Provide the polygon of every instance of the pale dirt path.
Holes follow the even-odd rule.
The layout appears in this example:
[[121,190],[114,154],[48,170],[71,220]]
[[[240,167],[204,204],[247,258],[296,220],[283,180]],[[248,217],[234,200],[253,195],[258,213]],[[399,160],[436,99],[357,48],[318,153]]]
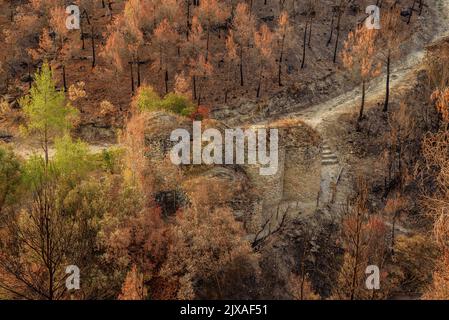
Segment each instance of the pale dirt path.
[[[319,132],[326,143],[333,151],[339,160],[337,163],[329,165],[322,165],[319,200],[317,208],[321,209],[328,212],[341,210],[341,209],[352,189],[351,184],[345,176],[345,166],[344,159],[339,155],[335,145],[332,145],[332,137],[327,136],[325,128],[329,123],[336,123],[340,115],[348,113],[357,112],[359,107],[361,96],[361,88],[354,88],[354,89],[324,102],[309,107],[301,110],[286,114],[280,118],[283,119],[299,118]],[[414,73],[420,66],[426,50],[422,47],[413,51],[392,66],[390,81],[390,86],[391,92],[402,86],[406,86],[413,83]],[[439,23],[439,28],[430,43],[449,35],[449,0],[441,0],[437,5],[440,13],[437,18]],[[366,92],[366,105],[373,104],[372,102],[383,101],[385,90],[386,75],[382,75],[374,79],[370,82]],[[295,206],[304,210],[303,212],[307,215],[315,211],[313,203],[299,203]],[[340,183],[335,194],[335,202],[331,203],[332,193],[336,191],[332,187],[339,177]],[[281,201],[277,207],[281,207],[284,203]]]
[[[32,156],[37,154],[38,155],[44,155],[43,149],[39,147],[32,145],[20,143],[13,143],[11,144],[16,155],[17,155],[24,159],[28,159]],[[88,144],[89,150],[91,154],[97,154],[101,153],[105,150],[107,150],[112,147],[118,147],[118,144]],[[55,155],[55,150],[52,146],[49,149],[49,157],[51,158]]]
[[[299,118],[303,120],[308,124],[319,131],[321,131],[320,125],[325,121],[334,120],[340,115],[346,113],[356,111],[360,103],[361,95],[361,88],[354,88],[354,89],[322,103],[307,108],[302,110],[285,115],[283,118]],[[419,67],[426,51],[423,47],[413,51],[397,63],[393,63],[392,68],[390,81],[391,91],[395,88],[403,84],[407,84],[413,76],[414,71]],[[429,43],[435,41],[444,37],[449,36],[449,0],[442,0],[437,4],[440,14],[438,18],[440,25],[437,33]],[[385,87],[386,75],[382,75],[374,79],[370,82],[366,92],[367,103],[378,100],[382,101],[385,93]]]
[[[357,112],[359,107],[361,94],[360,88],[356,88],[351,91],[302,111],[288,115],[288,118],[293,117],[299,117],[319,132],[324,140],[331,142],[333,137],[327,137],[325,127],[330,123],[336,123],[340,115],[347,113]],[[322,166],[321,177],[321,187],[324,200],[320,205],[329,209],[339,210],[348,195],[351,191],[351,187],[348,182],[337,189],[336,203],[329,205],[328,200],[331,196],[330,194],[331,190],[330,186],[344,170],[345,163],[343,158],[335,151],[341,163],[333,165]],[[390,79],[391,91],[402,86],[406,86],[412,84],[415,77],[415,72],[421,65],[422,60],[425,54],[425,49],[421,48],[412,52],[402,60],[397,63],[393,68]],[[438,18],[440,24],[437,32],[431,41],[431,43],[449,35],[449,0],[440,0],[438,5],[440,14]],[[367,104],[375,105],[375,101],[383,101],[385,93],[386,74],[371,81],[367,91]],[[330,146],[335,150],[335,146]]]

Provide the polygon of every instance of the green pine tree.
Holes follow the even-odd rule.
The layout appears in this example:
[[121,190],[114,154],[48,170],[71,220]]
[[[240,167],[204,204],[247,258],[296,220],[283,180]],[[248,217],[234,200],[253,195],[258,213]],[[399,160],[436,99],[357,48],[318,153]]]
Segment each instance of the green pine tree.
[[78,117],[78,110],[71,106],[66,100],[64,91],[58,91],[54,82],[50,68],[46,61],[40,71],[35,74],[34,82],[29,94],[18,101],[23,109],[27,122],[23,132],[28,135],[35,135],[41,144],[45,154],[45,163],[48,165],[49,144],[53,142],[56,137],[61,136],[72,128]]

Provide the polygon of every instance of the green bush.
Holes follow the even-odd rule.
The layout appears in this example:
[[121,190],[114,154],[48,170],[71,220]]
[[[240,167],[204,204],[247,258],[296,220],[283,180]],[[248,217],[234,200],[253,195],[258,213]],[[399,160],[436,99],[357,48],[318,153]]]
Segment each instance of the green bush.
[[168,93],[162,100],[160,97],[154,90],[151,86],[144,86],[139,89],[135,102],[138,109],[144,111],[165,111],[184,116],[188,116],[192,114],[195,110],[195,105],[191,100],[184,96],[179,94],[173,93]]

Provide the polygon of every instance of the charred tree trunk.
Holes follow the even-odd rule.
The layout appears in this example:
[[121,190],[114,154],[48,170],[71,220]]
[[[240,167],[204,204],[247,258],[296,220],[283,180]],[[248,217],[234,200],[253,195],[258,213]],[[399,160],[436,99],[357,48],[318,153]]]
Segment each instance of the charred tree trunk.
[[413,13],[415,9],[416,0],[414,0],[412,4],[412,7],[410,9],[410,14],[407,21],[407,24],[410,24]]
[[240,85],[243,86],[244,86],[243,68],[243,48],[241,45],[240,50]]
[[208,27],[207,31],[206,48],[206,52],[205,61],[208,62],[209,53],[210,37],[210,21]]
[[140,65],[141,63],[138,57],[137,62],[137,87],[138,89],[141,85],[141,70]]
[[393,216],[392,226],[391,235],[391,254],[394,255],[395,236],[395,234],[396,223],[398,216],[398,212],[395,212]]
[[63,85],[64,91],[67,92],[67,86],[66,77],[66,73],[65,64],[64,66],[63,64],[62,69]]
[[361,228],[360,223],[361,222],[357,221],[356,238],[356,244],[354,261],[353,268],[352,280],[351,285],[350,300],[354,300],[355,299],[355,295],[357,278],[359,259],[360,243],[360,238]]
[[263,76],[263,62],[260,67],[259,76],[257,91],[256,98],[259,98],[260,97],[261,87],[262,80]]
[[80,38],[82,42],[82,50],[85,50],[85,44],[84,31],[82,21],[80,24]]
[[187,8],[186,17],[186,37],[187,41],[189,40],[190,24],[190,10],[191,2],[192,1],[188,0],[186,4]]
[[32,81],[33,83],[32,79],[30,67],[30,64],[28,64],[28,77],[29,83],[28,81],[29,85],[29,89],[33,88],[32,87]]
[[390,70],[391,58],[391,54],[390,50],[388,50],[387,57],[387,68],[386,87],[386,92],[383,110],[383,112],[387,112],[388,110],[389,99],[390,91]]
[[365,91],[366,89],[365,80],[362,80],[362,99],[360,109],[358,120],[358,123],[360,123],[363,118],[364,107],[365,103]]
[[130,68],[131,82],[131,86],[132,94],[136,93],[135,92],[134,79],[133,66],[133,62],[129,62]]
[[92,26],[91,31],[91,37],[92,55],[92,68],[95,68],[96,64],[96,59],[95,44],[95,40],[94,29]]
[[308,21],[307,21],[304,29],[303,42],[303,46],[302,59],[301,68],[302,70],[305,66],[306,50],[307,39]]
[[281,49],[279,61],[278,68],[278,82],[279,86],[283,86],[282,81],[282,66],[284,53],[284,49],[285,37],[286,37],[285,32],[282,37],[281,44]]
[[169,78],[168,71],[166,68],[165,73],[165,80],[164,78],[165,84],[165,92],[167,95],[168,91],[168,82]]
[[333,61],[335,64],[337,60],[337,55],[340,32],[341,16],[342,15],[341,8],[339,8],[336,30],[336,38],[334,50]]

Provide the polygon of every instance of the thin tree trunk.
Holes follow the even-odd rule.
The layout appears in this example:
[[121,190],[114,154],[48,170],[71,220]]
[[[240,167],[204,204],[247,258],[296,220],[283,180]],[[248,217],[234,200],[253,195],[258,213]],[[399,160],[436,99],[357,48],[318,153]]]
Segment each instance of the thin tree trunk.
[[305,66],[306,50],[307,37],[308,21],[307,21],[305,26],[303,38],[303,46],[302,59],[301,68],[302,70]]
[[341,8],[339,8],[338,19],[337,18],[336,34],[336,38],[334,50],[333,61],[335,64],[337,60],[337,55],[338,47],[340,32],[341,14]]
[[365,80],[362,80],[362,99],[360,109],[358,120],[359,123],[362,120],[363,116],[365,101],[365,89],[366,85],[365,84]]
[[358,270],[360,242],[360,236],[361,228],[359,219],[361,219],[360,214],[358,211],[357,227],[356,232],[356,244],[354,261],[351,288],[350,300],[354,300],[355,296],[356,284]]
[[[201,95],[202,91],[201,85],[201,81],[200,84],[198,88],[198,96],[197,105],[200,106],[201,104],[201,97],[202,99]],[[201,78],[201,76],[199,79],[200,82]]]
[[48,134],[47,125],[45,125],[44,134],[44,145],[45,163],[45,168],[47,168],[49,163],[49,148],[48,144],[49,144],[48,138]]
[[129,62],[131,74],[131,85],[132,93],[133,95],[135,91],[134,82],[133,66],[133,62]]
[[62,68],[63,83],[63,87],[65,92],[67,91],[66,73],[65,65],[63,65]]
[[407,21],[407,24],[410,24],[413,13],[415,9],[413,8],[415,8],[416,0],[414,0],[412,4],[412,7],[410,8],[411,10],[410,9],[410,14]]
[[391,239],[391,254],[394,254],[395,235],[395,229],[397,217],[397,212],[395,212],[393,218],[392,224]]
[[383,112],[387,112],[388,110],[389,99],[390,89],[390,71],[391,55],[390,50],[388,50],[387,57],[387,68],[386,87],[386,92],[383,110]]
[[243,86],[244,86],[243,68],[243,48],[241,45],[240,50],[240,85]]
[[283,86],[282,83],[282,67],[284,51],[285,37],[286,36],[284,32],[281,43],[281,50],[278,67],[278,82],[279,86]]
[[[30,68],[30,64],[28,64],[28,75],[29,85],[29,89],[31,89],[32,85],[32,80]],[[8,86],[7,87],[8,89]]]
[[84,31],[82,22],[81,21],[80,27],[80,31],[81,35],[80,36],[82,43],[82,50],[85,50],[85,46]]
[[137,62],[137,87],[138,89],[141,85],[141,76],[140,69],[141,71],[140,65],[140,61],[138,57]]
[[261,89],[261,85],[263,73],[263,62],[260,67],[259,78],[257,90],[257,93],[256,98],[259,98],[260,96]]
[[168,91],[168,82],[169,78],[168,74],[168,70],[166,68],[165,73],[165,92],[167,95]]
[[187,19],[186,24],[187,28],[186,29],[186,38],[187,42],[189,39],[190,23],[190,8],[191,2],[192,1],[188,0],[186,5],[187,7],[187,11],[186,16],[187,14],[186,21]]
[[232,62],[227,64],[226,80],[226,86],[224,98],[224,103],[226,104],[228,100],[228,96],[230,89],[230,84],[232,81],[232,77],[231,79],[232,73],[232,67],[231,69]]
[[91,37],[92,53],[92,68],[94,68],[96,64],[96,59],[95,44],[94,29],[92,25],[91,32]]
[[210,37],[210,22],[208,28],[207,33],[206,48],[206,52],[205,61],[208,62],[209,51]]

